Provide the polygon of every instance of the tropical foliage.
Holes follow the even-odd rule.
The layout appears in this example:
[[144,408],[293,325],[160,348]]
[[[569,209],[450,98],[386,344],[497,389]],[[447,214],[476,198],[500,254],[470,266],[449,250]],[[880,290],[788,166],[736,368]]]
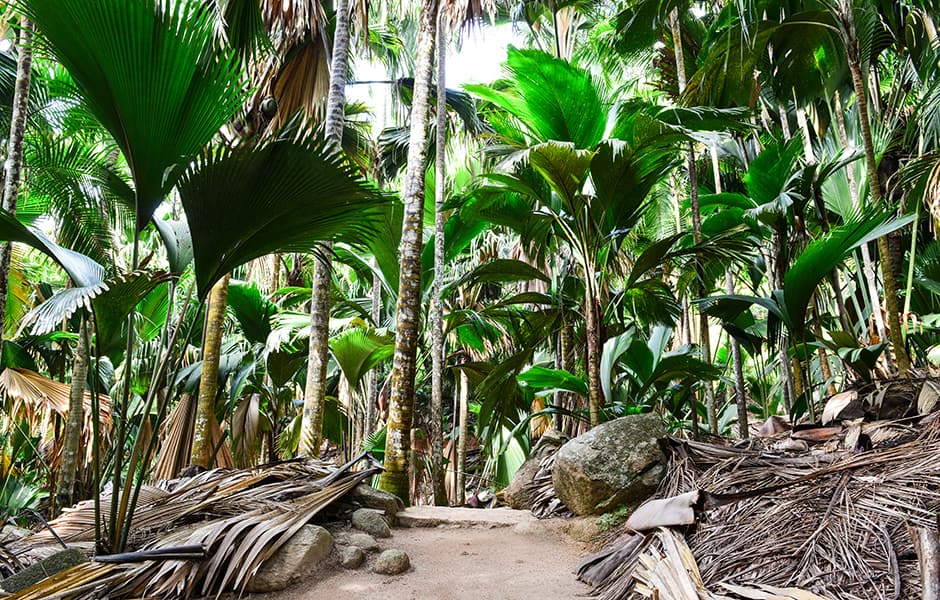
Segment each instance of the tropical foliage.
[[[298,3],[310,11],[291,13],[274,1],[206,3],[196,0],[19,0],[8,7],[10,49],[0,53],[0,127],[10,131],[4,158],[23,164],[15,204],[0,212],[0,239],[13,243],[0,362],[0,519],[29,519],[31,509],[56,513],[70,501],[89,500],[101,549],[123,549],[144,482],[175,477],[189,465],[251,467],[304,454],[351,457],[370,449],[387,461],[381,483],[412,502],[461,502],[470,489],[505,485],[546,427],[574,436],[602,421],[637,412],[657,412],[676,435],[748,435],[750,422],[775,415],[815,421],[828,394],[847,384],[932,369],[940,357],[940,246],[936,240],[940,105],[935,7],[930,3],[853,1],[651,2],[420,2],[363,12],[360,3]],[[434,75],[435,44],[453,54],[463,26],[488,14],[490,26],[513,29],[501,71],[483,83],[453,85],[447,63]],[[365,60],[386,71],[388,81],[370,84],[375,103],[328,95],[326,60],[335,39],[349,93]],[[16,31],[35,25],[35,43],[20,47]],[[326,359],[313,404],[307,383],[322,363]],[[20,68],[32,56],[28,91]]]

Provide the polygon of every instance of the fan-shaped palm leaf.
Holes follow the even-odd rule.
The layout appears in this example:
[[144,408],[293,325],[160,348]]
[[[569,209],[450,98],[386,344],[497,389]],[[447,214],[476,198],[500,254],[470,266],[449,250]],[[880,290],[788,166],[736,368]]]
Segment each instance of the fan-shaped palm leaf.
[[244,99],[238,67],[232,55],[214,45],[213,15],[201,2],[158,0],[29,0],[15,3],[36,25],[57,59],[69,70],[89,108],[113,136],[125,156],[136,187],[137,228],[142,230],[174,181],[166,175],[169,169],[183,165],[202,149],[223,124],[229,120]]
[[353,168],[318,142],[278,139],[256,149],[235,149],[221,148],[204,153],[180,179],[179,192],[192,236],[196,278],[200,296],[204,296],[216,281],[235,267],[248,261],[274,252],[310,250],[318,240],[363,242],[362,234],[376,226],[380,215],[378,210],[388,199],[364,181]]

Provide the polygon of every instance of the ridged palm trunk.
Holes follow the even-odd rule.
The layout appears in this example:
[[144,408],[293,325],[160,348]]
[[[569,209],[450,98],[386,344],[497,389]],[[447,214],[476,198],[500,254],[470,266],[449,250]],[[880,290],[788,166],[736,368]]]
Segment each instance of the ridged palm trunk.
[[[872,205],[879,205],[882,201],[882,191],[878,171],[878,165],[872,138],[867,89],[862,72],[861,50],[855,27],[852,2],[842,1],[842,15],[844,22],[846,52],[858,109],[861,133],[864,147]],[[884,304],[887,315],[887,332],[892,345],[899,374],[904,375],[910,368],[910,361],[904,345],[900,321],[896,282],[893,267],[893,263],[887,237],[883,236],[876,241],[880,257],[885,300]]]
[[400,249],[400,277],[399,294],[396,309],[396,339],[391,380],[390,400],[385,453],[385,470],[380,480],[380,488],[397,495],[406,503],[410,501],[408,468],[414,407],[414,384],[420,313],[421,288],[422,223],[424,208],[424,182],[426,163],[426,148],[429,110],[430,81],[432,76],[436,28],[439,5],[437,0],[423,0],[418,35],[416,67],[412,107],[409,146],[405,183],[403,228]]
[[588,383],[590,424],[592,428],[600,424],[601,416],[601,411],[604,401],[600,380],[600,365],[601,345],[600,322],[601,314],[598,296],[595,289],[594,270],[590,270],[587,274],[588,280],[585,287],[585,320],[586,352]]
[[469,428],[469,379],[465,371],[461,370],[459,380],[459,402],[457,458],[457,467],[456,471],[457,477],[455,493],[456,505],[461,506],[465,503],[467,451],[467,440]]
[[[15,214],[23,155],[23,140],[27,116],[29,91],[31,82],[32,48],[34,25],[23,17],[17,43],[18,54],[13,106],[8,146],[7,158],[4,164],[2,208],[11,214]],[[0,340],[2,340],[5,327],[6,309],[12,244],[8,242],[0,246]]]
[[[668,18],[668,24],[673,41],[679,96],[683,94],[687,85],[682,37],[679,21],[678,9],[673,9]],[[694,240],[696,244],[700,243],[702,238],[701,225],[701,218],[696,177],[696,162],[694,148],[691,141],[688,146],[687,162],[689,175],[689,182]],[[709,426],[709,429],[713,435],[718,433],[717,414],[713,389],[710,381],[703,381],[703,386]],[[707,363],[711,364],[711,356],[710,339],[707,316],[700,312],[699,317],[699,343],[703,360]],[[699,297],[704,297],[706,293],[701,265],[696,261],[696,268],[699,278]],[[693,424],[697,422],[697,418],[693,418]],[[697,435],[697,431],[693,431],[693,436]],[[693,414],[696,407],[692,406]]]
[[72,366],[72,377],[70,387],[70,400],[64,440],[62,458],[57,486],[57,508],[60,512],[63,507],[72,506],[76,476],[80,463],[81,435],[84,418],[83,405],[89,362],[88,332],[86,323],[83,317],[79,330],[79,335]]
[[445,354],[443,328],[442,282],[445,264],[444,248],[445,220],[444,210],[446,179],[446,88],[445,84],[446,50],[446,27],[443,11],[439,11],[437,41],[436,145],[434,278],[432,286],[432,297],[430,314],[432,346],[432,384],[430,421],[432,486],[435,505],[447,505],[447,495],[444,481],[443,452],[443,375]]
[[[309,456],[319,456],[322,439],[322,425],[326,394],[326,376],[329,357],[329,324],[331,301],[332,259],[332,242],[319,243],[315,260],[311,307],[308,368],[305,387],[300,440],[300,453]],[[336,18],[330,76],[330,85],[326,109],[325,131],[328,142],[338,151],[340,150],[345,119],[345,89],[348,72],[348,60],[350,37],[350,24],[348,0],[338,0],[335,4]]]
[[230,276],[228,274],[213,286],[209,296],[202,353],[202,368],[199,387],[191,456],[191,464],[205,468],[211,468],[213,458],[212,427],[215,420],[215,406],[218,384],[218,373],[222,335]]

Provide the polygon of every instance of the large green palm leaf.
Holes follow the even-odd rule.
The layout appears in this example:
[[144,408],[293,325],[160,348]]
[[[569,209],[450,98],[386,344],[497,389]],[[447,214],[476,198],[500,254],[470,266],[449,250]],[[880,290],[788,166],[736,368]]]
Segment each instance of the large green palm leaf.
[[245,97],[236,59],[213,44],[212,13],[204,9],[203,3],[186,0],[20,0],[16,5],[34,22],[56,58],[69,70],[89,108],[113,136],[125,156],[136,187],[137,228],[142,230],[174,181],[167,173],[191,160],[232,116]]
[[200,296],[204,296],[217,280],[240,264],[276,251],[308,251],[320,240],[360,242],[377,226],[381,207],[389,200],[364,181],[351,166],[318,142],[277,139],[255,149],[220,148],[203,153],[181,178],[178,188],[191,233],[196,277]]

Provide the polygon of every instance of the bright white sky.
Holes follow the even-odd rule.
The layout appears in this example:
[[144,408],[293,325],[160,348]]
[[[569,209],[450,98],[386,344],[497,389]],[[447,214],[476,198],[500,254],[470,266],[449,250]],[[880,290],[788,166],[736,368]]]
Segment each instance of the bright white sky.
[[[501,65],[506,59],[508,44],[521,45],[521,39],[514,34],[512,23],[495,26],[487,25],[464,33],[459,51],[452,46],[448,50],[446,65],[447,77],[446,82],[447,88],[458,89],[465,83],[490,83],[502,75]],[[389,92],[389,85],[354,85],[347,88],[347,101],[364,101],[372,110],[375,117],[373,131],[376,136],[387,123],[388,100],[386,96]],[[357,80],[385,80],[388,76],[380,65],[358,61],[355,67],[355,76]]]

